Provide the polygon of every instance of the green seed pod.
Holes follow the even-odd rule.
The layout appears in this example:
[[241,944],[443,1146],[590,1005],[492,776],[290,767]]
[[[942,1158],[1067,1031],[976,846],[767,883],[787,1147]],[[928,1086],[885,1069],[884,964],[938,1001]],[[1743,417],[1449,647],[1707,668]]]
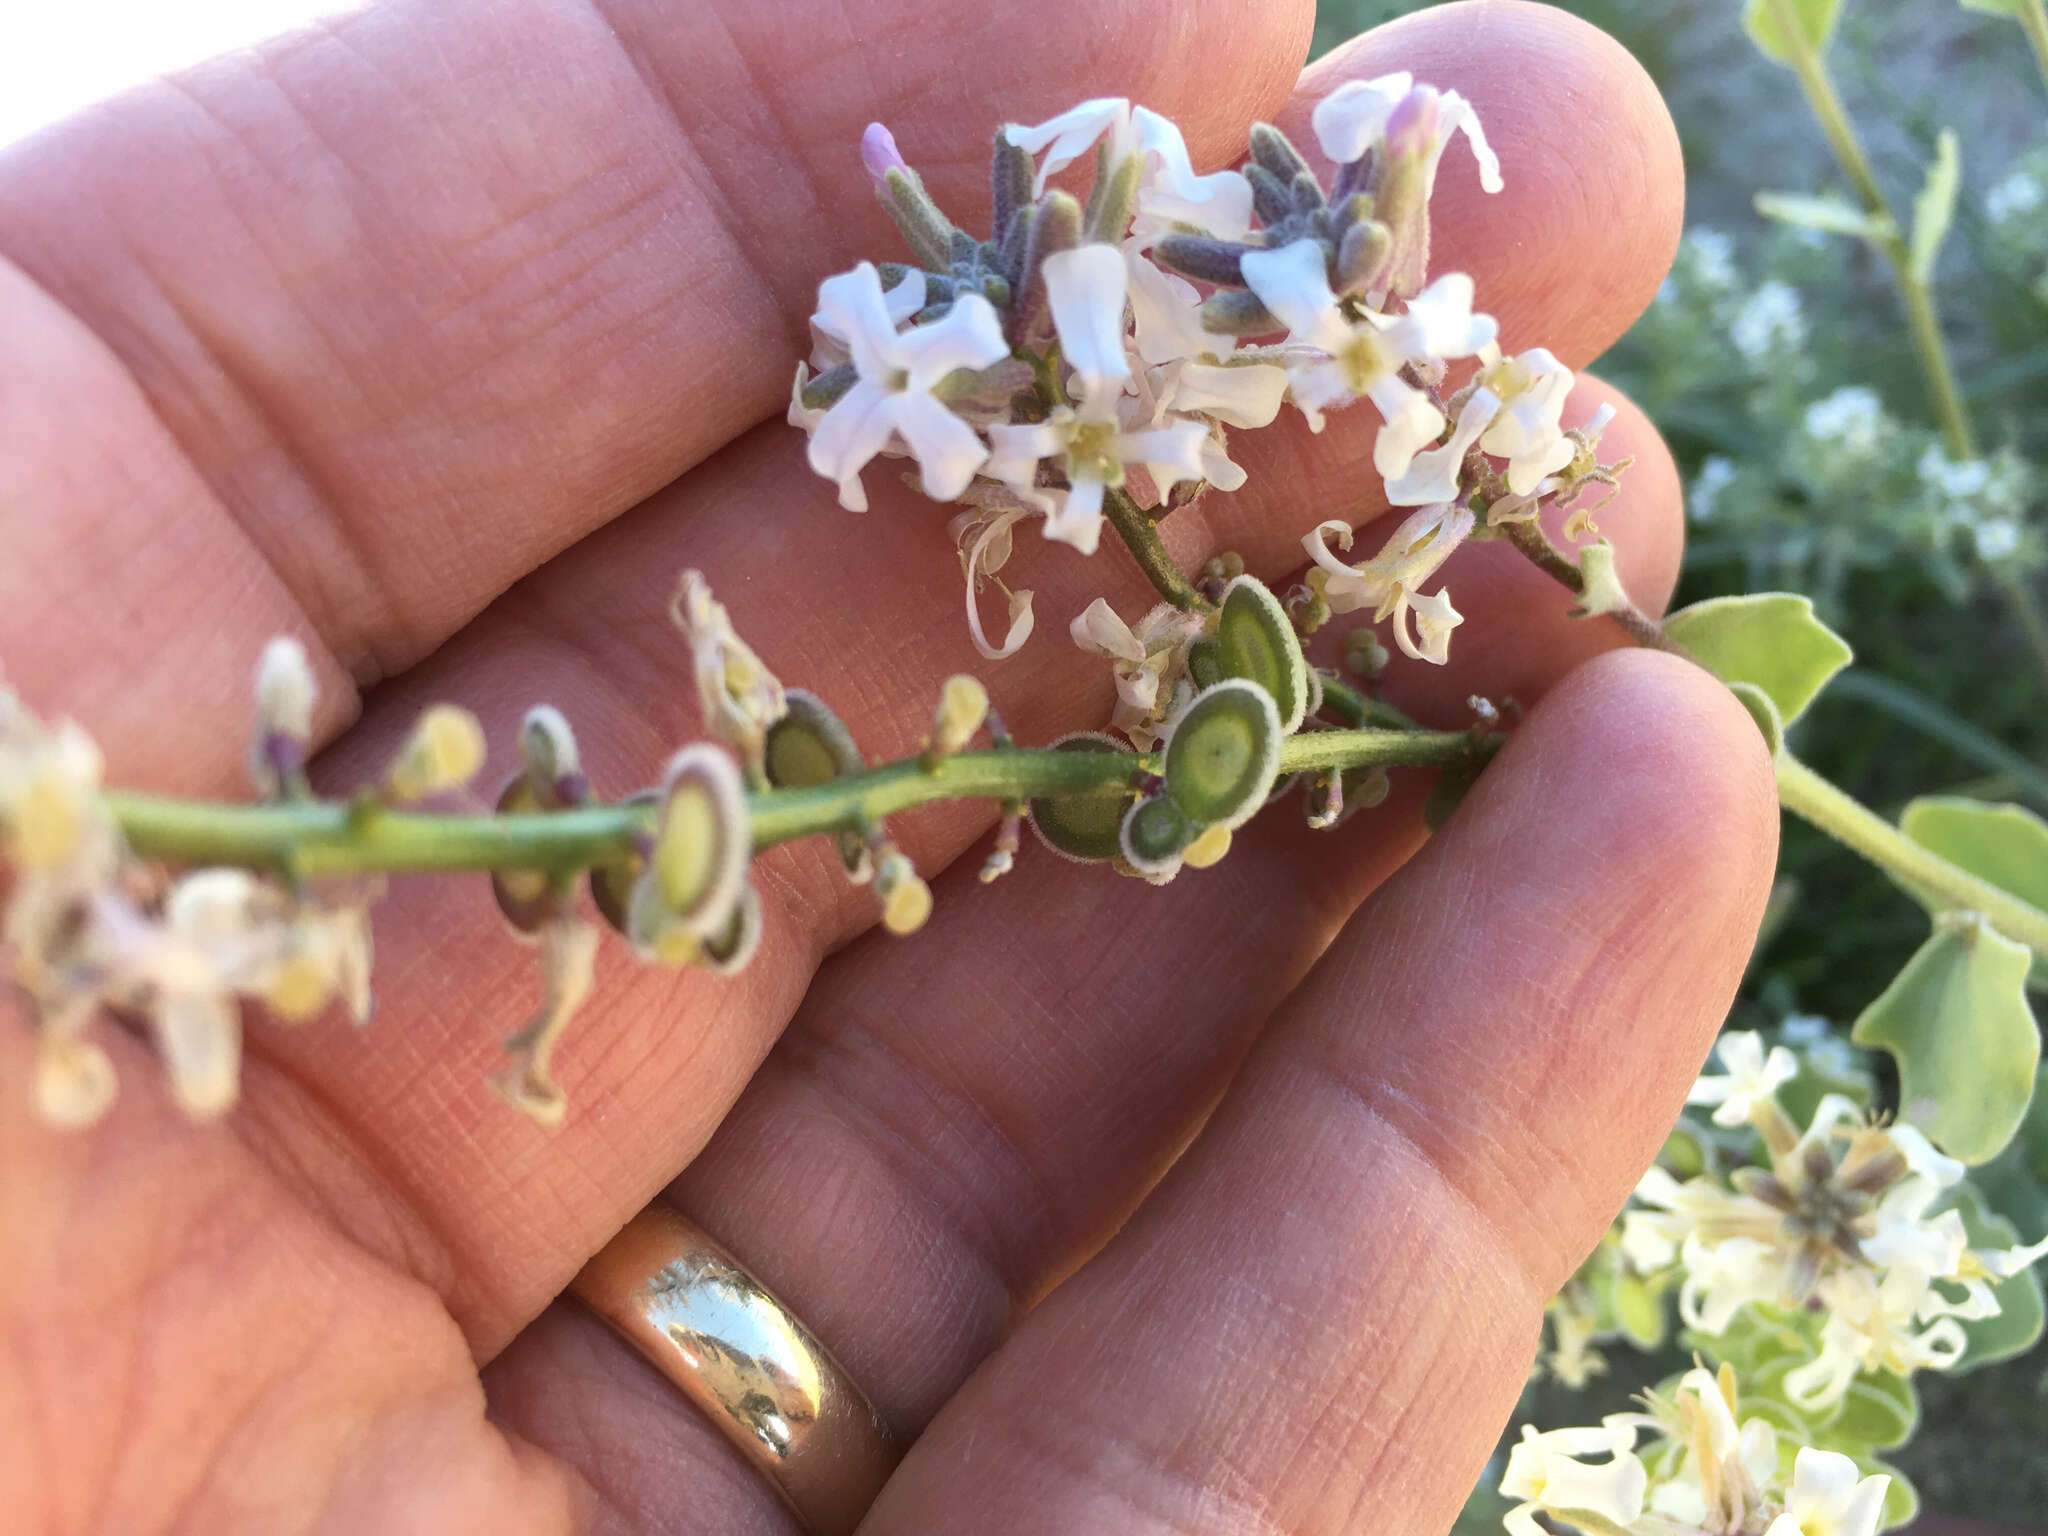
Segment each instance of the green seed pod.
[[1274,699],[1268,691],[1249,680],[1233,678],[1205,688],[1171,725],[1164,749],[1163,770],[1168,792],[1198,828],[1219,824],[1235,827],[1251,817],[1267,799],[1277,776],[1282,731]]
[[1120,826],[1120,849],[1129,866],[1148,879],[1168,878],[1180,868],[1185,850],[1203,831],[1168,794],[1139,800],[1125,813]]
[[[1126,785],[1114,784],[1097,793],[1035,798],[1028,803],[1029,819],[1036,835],[1054,853],[1078,862],[1101,862],[1114,858],[1119,851],[1119,828],[1133,795]],[[1119,753],[1136,759],[1130,747],[1101,732],[1080,732],[1061,737],[1050,745],[1053,751]]]
[[[535,936],[559,906],[551,877],[537,869],[504,869],[491,872],[492,893],[502,915],[518,936]],[[538,812],[553,807],[543,805],[527,775],[523,772],[509,778],[496,803],[496,812],[501,815]]]
[[[821,699],[805,690],[786,689],[787,712],[766,730],[764,742],[764,770],[771,786],[791,788],[811,786],[863,771],[866,765],[847,728]],[[856,883],[864,883],[872,874],[872,856],[865,839],[857,832],[841,832],[836,842],[848,877]]]
[[700,940],[726,932],[752,855],[745,792],[738,766],[727,752],[704,742],[681,748],[670,760],[662,793],[660,817],[648,866],[634,887],[628,910],[628,935],[643,954],[672,951],[679,934]]
[[1308,711],[1310,688],[1308,669],[1292,623],[1278,598],[1258,578],[1245,574],[1230,582],[1222,601],[1216,636],[1224,676],[1252,681],[1273,697],[1283,736],[1299,729]]
[[707,937],[701,942],[704,967],[717,974],[729,974],[744,968],[758,948],[764,930],[763,909],[757,890],[749,884],[742,887],[729,924],[722,933]]
[[1187,660],[1189,674],[1197,689],[1205,688],[1231,675],[1226,671],[1221,644],[1215,637],[1203,637],[1190,643]]
[[[629,936],[628,917],[632,893],[645,869],[644,861],[637,852],[628,849],[611,863],[592,866],[589,875],[589,889],[594,904],[610,926],[622,936]],[[622,806],[654,806],[660,797],[655,790],[643,790],[620,802]]]

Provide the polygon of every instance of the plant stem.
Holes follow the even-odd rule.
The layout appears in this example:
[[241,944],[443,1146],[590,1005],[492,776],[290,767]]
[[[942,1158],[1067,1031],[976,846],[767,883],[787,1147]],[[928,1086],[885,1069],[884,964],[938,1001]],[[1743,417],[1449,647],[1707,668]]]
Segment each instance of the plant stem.
[[2026,945],[2041,957],[2048,957],[2048,914],[1967,872],[1917,843],[1788,753],[1780,755],[1776,770],[1780,804],[1912,887],[1953,907],[1977,913],[2008,938]]
[[1397,730],[1414,731],[1422,729],[1414,720],[1384,700],[1369,695],[1324,672],[1321,679],[1325,706],[1351,727],[1372,726]]
[[2048,7],[2044,7],[2043,0],[2022,0],[2016,11],[2016,18],[2026,33],[2045,86],[2048,85]]
[[1176,607],[1185,610],[1195,608],[1201,601],[1199,595],[1167,551],[1154,523],[1122,489],[1109,489],[1104,496],[1104,515],[1130,552],[1135,562],[1161,596]]
[[[1575,594],[1583,595],[1585,583],[1580,567],[1552,543],[1535,517],[1500,525],[1499,532],[1540,569]],[[1622,607],[1606,610],[1604,616],[1612,619],[1638,645],[1691,658],[1684,648],[1667,636],[1658,621],[1629,602]]]
[[[548,813],[437,815],[319,800],[239,806],[110,790],[104,798],[134,854],[175,864],[224,864],[286,870],[297,876],[376,871],[531,869],[562,875],[618,858],[652,829],[654,810],[647,806],[605,806]],[[1083,753],[1009,748],[956,754],[928,769],[916,758],[810,787],[759,791],[749,796],[752,840],[757,851],[793,839],[873,824],[889,814],[928,802],[956,799],[1022,800],[1087,792],[1127,783],[1137,771],[1157,772],[1157,755]],[[1282,743],[1281,772],[1366,765],[1437,765],[1487,757],[1493,748],[1464,732],[1371,729],[1311,732]]]

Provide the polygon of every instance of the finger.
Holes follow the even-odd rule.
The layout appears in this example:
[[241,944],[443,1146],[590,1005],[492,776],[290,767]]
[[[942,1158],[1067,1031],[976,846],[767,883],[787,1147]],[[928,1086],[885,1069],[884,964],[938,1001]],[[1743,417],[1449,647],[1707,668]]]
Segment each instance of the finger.
[[[365,683],[412,664],[519,577],[785,404],[816,279],[889,238],[856,149],[865,122],[889,118],[961,218],[980,216],[995,101],[1030,121],[1092,91],[1132,91],[1185,121],[1196,152],[1215,155],[1292,82],[1307,35],[1305,3],[1206,10],[1198,26],[1171,24],[1162,1],[1089,0],[1056,8],[1026,30],[976,5],[748,6],[397,0],[131,92],[0,156],[0,249],[120,359],[141,393],[110,385],[89,430],[118,455],[166,428],[226,514],[215,544],[231,559],[267,561],[348,670]],[[148,495],[125,502],[120,527],[72,544],[42,578],[59,591],[84,582],[109,539],[125,547],[139,592],[185,571],[156,558],[150,532],[184,506]],[[0,653],[40,660],[48,600],[0,619]],[[103,645],[73,660],[117,675],[150,652]],[[64,507],[25,502],[7,516],[67,522]],[[55,441],[84,464],[85,431]],[[0,310],[0,333],[13,334],[27,308]],[[192,724],[195,748],[222,722]],[[978,60],[968,91],[959,58]]]
[[[947,871],[931,926],[910,946],[873,936],[827,961],[777,1046],[667,1197],[728,1242],[832,1349],[902,1437],[913,1437],[1023,1313],[1112,1233],[1193,1133],[1264,1022],[1355,909],[1421,843],[1426,774],[1399,772],[1394,799],[1333,832],[1309,832],[1289,797],[1241,832],[1227,860],[1159,891],[1059,862],[1027,843],[1016,872],[979,900],[972,858]],[[723,1488],[738,1462],[662,1380],[572,1303],[547,1315],[544,1346],[518,1339],[487,1373],[495,1416],[522,1436],[575,1462],[589,1416],[603,1414],[624,1450],[585,1474],[622,1506],[688,1480],[705,1463]],[[1625,642],[1614,626],[1569,619],[1565,592],[1521,558],[1475,564],[1467,553],[1450,568],[1479,631],[1513,643],[1455,645],[1449,668],[1414,668],[1411,703],[1456,715],[1468,695],[1516,693],[1527,704],[1586,658]],[[1640,461],[1611,510],[1627,582],[1656,607],[1675,572],[1683,522],[1677,484],[1653,429],[1626,400],[1612,440]],[[564,1349],[580,1364],[566,1381],[558,1366]]]
[[1105,1252],[1037,1309],[932,1424],[870,1516],[868,1530],[972,1529],[971,1510],[1006,1508],[1019,1532],[1099,1527],[1111,1509],[1124,1529],[1237,1530],[1250,1518],[1286,1531],[1439,1532],[1454,1515],[1524,1381],[1545,1301],[1591,1246],[1664,1135],[1738,980],[1761,913],[1775,851],[1775,796],[1754,728],[1723,687],[1671,657],[1628,651],[1582,668],[1537,710],[1441,837],[1371,901],[1276,1020],[1191,1151]]
[[[769,916],[757,961],[741,978],[669,977],[607,961],[579,1046],[557,1057],[563,1085],[577,1106],[570,1125],[545,1144],[476,1090],[497,1048],[482,1019],[518,1020],[531,1005],[532,976],[511,960],[482,895],[399,894],[385,920],[394,957],[385,964],[412,989],[419,1020],[366,1036],[261,1033],[253,1045],[289,1075],[277,1107],[252,1085],[250,1112],[296,1144],[302,1094],[347,1107],[348,1148],[396,1186],[393,1202],[426,1234],[432,1276],[488,1355],[560,1286],[601,1240],[697,1151],[797,1005],[817,957],[873,920],[872,894],[847,888],[828,848],[815,844],[774,853],[759,865]],[[662,619],[676,562],[683,557],[713,572],[741,630],[788,681],[822,687],[874,758],[913,751],[928,724],[934,680],[949,670],[980,670],[960,626],[932,616],[959,593],[957,564],[930,507],[877,478],[875,511],[860,520],[826,511],[786,429],[750,434],[663,496],[559,559],[387,695],[335,762],[335,783],[373,766],[426,698],[463,697],[508,731],[524,704],[540,697],[570,706],[601,789],[615,794],[652,775],[664,748],[696,727],[676,685],[680,644]],[[1062,644],[1058,626],[1099,592],[1133,615],[1152,600],[1114,551],[1088,562],[1059,547],[1030,547],[1046,637],[993,676],[996,700],[1022,741],[1040,740],[1106,714],[1104,668]],[[1326,483],[1278,476],[1227,499],[1231,523],[1167,525],[1180,556],[1200,560],[1209,535],[1231,542],[1270,521],[1295,530],[1327,493]],[[906,844],[927,870],[951,860],[988,822],[988,807],[955,804],[902,824]],[[749,572],[746,584],[728,588],[719,572]],[[1300,561],[1297,541],[1271,576]]]

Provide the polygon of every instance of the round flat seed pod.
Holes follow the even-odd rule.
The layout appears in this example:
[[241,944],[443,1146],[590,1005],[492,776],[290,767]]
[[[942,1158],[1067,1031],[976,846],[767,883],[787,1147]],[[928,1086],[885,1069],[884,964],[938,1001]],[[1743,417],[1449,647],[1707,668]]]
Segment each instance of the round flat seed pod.
[[[493,870],[491,877],[492,892],[502,916],[518,935],[523,937],[535,935],[557,907],[550,877],[540,870],[528,869]],[[525,773],[510,777],[497,800],[495,809],[499,814],[530,813],[546,809],[539,802]]]
[[1252,681],[1273,697],[1283,735],[1299,729],[1308,710],[1310,687],[1308,671],[1295,630],[1278,598],[1253,576],[1241,575],[1226,588],[1219,615],[1216,639],[1224,676]]
[[1206,688],[1230,675],[1224,668],[1221,646],[1214,637],[1204,637],[1193,641],[1188,650],[1188,674],[1197,688]]
[[1139,799],[1123,817],[1120,828],[1120,849],[1131,868],[1148,877],[1171,875],[1181,864],[1185,850],[1203,831],[1168,794]]
[[1163,754],[1163,770],[1169,794],[1198,828],[1217,824],[1234,827],[1249,819],[1267,799],[1277,776],[1282,731],[1274,699],[1264,687],[1244,679],[1231,679],[1204,690],[1172,724]]
[[738,971],[749,962],[760,943],[764,926],[762,905],[757,891],[750,884],[742,887],[728,927],[721,934],[706,937],[701,944],[705,967],[719,975]]
[[[1096,793],[1031,799],[1028,804],[1030,822],[1040,841],[1060,856],[1083,862],[1103,862],[1119,853],[1119,828],[1133,793],[1120,783]],[[1065,735],[1051,744],[1053,751],[1119,753],[1135,758],[1135,753],[1126,745],[1099,731]]]
[[660,816],[648,872],[661,916],[700,936],[724,930],[739,894],[751,856],[750,832],[744,788],[737,765],[728,753],[707,743],[694,743],[671,756],[665,778]]
[[[623,936],[629,934],[628,917],[632,893],[645,868],[644,862],[636,851],[628,850],[612,863],[592,866],[589,873],[589,887],[593,903],[612,928]],[[660,797],[654,790],[644,790],[620,802],[624,806],[653,806]]]
[[805,787],[862,771],[865,765],[852,737],[838,717],[819,698],[803,690],[789,689],[785,694],[787,712],[765,730],[764,764],[768,782],[778,787]]

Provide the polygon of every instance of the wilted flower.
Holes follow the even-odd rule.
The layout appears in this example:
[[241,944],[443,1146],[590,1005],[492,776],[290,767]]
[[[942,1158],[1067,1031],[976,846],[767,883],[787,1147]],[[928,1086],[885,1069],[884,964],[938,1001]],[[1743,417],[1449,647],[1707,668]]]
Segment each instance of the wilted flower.
[[750,767],[758,771],[766,729],[784,716],[787,707],[783,685],[737,633],[724,606],[716,601],[704,576],[696,570],[686,570],[670,608],[671,618],[684,633],[691,649],[702,728],[737,752]]
[[[1303,547],[1319,570],[1310,579],[1321,581],[1322,594],[1333,612],[1344,613],[1372,607],[1376,623],[1391,616],[1397,646],[1409,657],[1442,665],[1447,659],[1450,634],[1463,618],[1451,605],[1446,590],[1420,597],[1416,591],[1471,532],[1476,521],[1468,508],[1460,505],[1439,505],[1420,509],[1401,522],[1374,559],[1356,566],[1347,566],[1331,552],[1326,537],[1335,536],[1338,549],[1350,549],[1353,531],[1344,521],[1326,520],[1304,537]],[[1410,635],[1409,617],[1413,616],[1416,634]]]

